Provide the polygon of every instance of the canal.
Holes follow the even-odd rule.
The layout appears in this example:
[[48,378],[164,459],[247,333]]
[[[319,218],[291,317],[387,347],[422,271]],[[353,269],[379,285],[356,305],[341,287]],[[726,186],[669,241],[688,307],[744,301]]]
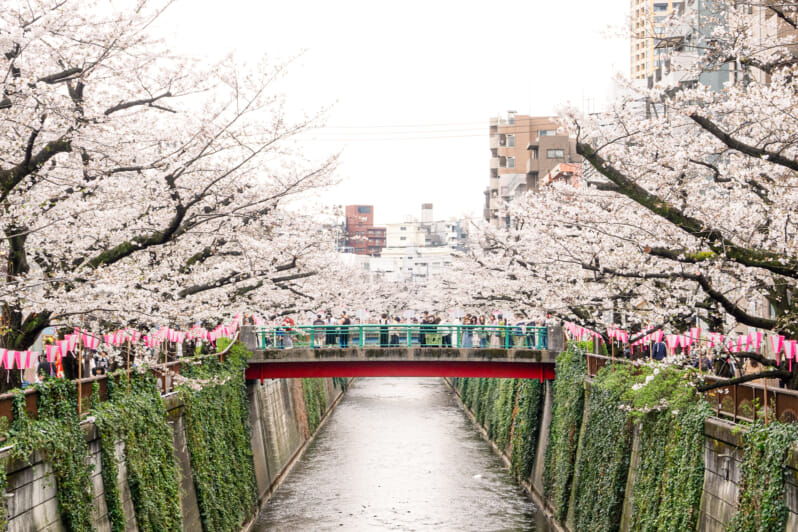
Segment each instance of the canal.
[[487,442],[483,440],[440,379],[392,378],[357,379],[303,456],[258,516],[253,530],[412,530],[547,531],[545,519],[517,486]]

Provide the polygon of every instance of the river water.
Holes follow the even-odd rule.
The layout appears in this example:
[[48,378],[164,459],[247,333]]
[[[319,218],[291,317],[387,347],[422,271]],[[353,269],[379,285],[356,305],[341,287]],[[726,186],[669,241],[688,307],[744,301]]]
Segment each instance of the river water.
[[262,510],[253,528],[257,531],[360,530],[523,531],[548,531],[545,520],[514,482],[501,461],[479,434],[440,379],[403,378],[381,379],[356,380],[285,481]]

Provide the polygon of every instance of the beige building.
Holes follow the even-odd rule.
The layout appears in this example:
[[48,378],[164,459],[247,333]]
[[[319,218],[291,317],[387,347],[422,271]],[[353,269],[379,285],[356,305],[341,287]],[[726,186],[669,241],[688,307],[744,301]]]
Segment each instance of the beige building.
[[491,153],[489,186],[486,192],[484,218],[495,225],[500,225],[499,208],[502,201],[508,201],[518,197],[528,190],[538,190],[541,177],[554,167],[561,163],[580,162],[581,158],[576,154],[575,139],[569,137],[567,133],[551,117],[533,117],[526,115],[520,115],[513,111],[508,111],[506,117],[491,117],[489,128],[489,145]]
[[675,13],[680,14],[684,12],[684,0],[631,0],[631,79],[645,79],[654,78],[657,69],[663,67],[665,62],[664,51],[661,47],[657,47],[657,39],[663,37],[667,31],[665,27],[665,20]]

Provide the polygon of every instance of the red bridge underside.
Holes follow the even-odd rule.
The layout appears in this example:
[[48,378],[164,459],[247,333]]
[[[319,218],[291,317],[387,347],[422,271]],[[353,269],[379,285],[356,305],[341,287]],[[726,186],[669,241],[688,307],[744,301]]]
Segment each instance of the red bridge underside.
[[460,361],[417,361],[356,361],[292,362],[251,362],[245,372],[246,380],[259,380],[281,378],[362,377],[470,377],[515,378],[546,380],[553,380],[555,376],[553,363]]

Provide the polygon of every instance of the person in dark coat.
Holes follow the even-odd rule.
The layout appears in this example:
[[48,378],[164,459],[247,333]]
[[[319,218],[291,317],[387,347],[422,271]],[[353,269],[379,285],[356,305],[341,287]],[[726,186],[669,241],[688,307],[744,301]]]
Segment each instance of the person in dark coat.
[[659,361],[663,360],[667,355],[667,347],[665,342],[661,341],[653,344],[652,351],[652,358]]

